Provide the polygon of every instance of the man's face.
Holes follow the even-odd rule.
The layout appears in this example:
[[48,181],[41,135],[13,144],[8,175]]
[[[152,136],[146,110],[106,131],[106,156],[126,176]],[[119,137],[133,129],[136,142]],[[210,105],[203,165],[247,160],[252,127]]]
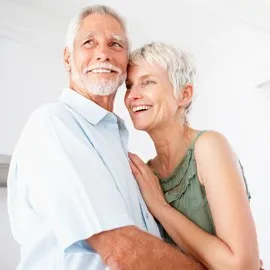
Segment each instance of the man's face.
[[119,22],[111,16],[98,14],[92,14],[85,18],[82,22],[74,42],[73,52],[70,54],[69,63],[71,79],[71,83],[74,88],[78,87],[83,90],[87,90],[91,94],[104,96],[113,94],[124,81],[126,77],[126,71],[128,60],[128,48],[126,36]]

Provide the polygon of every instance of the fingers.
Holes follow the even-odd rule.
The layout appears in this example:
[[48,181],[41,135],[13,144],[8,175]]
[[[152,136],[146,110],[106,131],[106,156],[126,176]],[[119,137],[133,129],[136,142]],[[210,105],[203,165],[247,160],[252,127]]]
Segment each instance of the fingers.
[[147,165],[135,154],[129,152],[128,154],[130,159],[135,167],[136,167],[138,171],[139,170],[142,175],[145,175],[149,173],[148,169],[149,169]]
[[[130,166],[133,174],[141,190],[143,189],[148,178],[145,173],[143,169],[143,166],[147,166],[137,155],[130,153],[129,154],[130,159],[129,162]],[[142,162],[141,163],[141,164],[138,163]]]
[[129,157],[135,164],[140,165],[145,164],[137,155],[130,152],[128,152],[128,155]]
[[140,172],[137,168],[132,161],[133,160],[129,160],[129,162],[132,172],[135,177],[139,176]]
[[144,179],[142,175],[135,165],[131,162],[133,161],[129,161],[132,172],[138,185],[141,191],[143,189],[144,185]]

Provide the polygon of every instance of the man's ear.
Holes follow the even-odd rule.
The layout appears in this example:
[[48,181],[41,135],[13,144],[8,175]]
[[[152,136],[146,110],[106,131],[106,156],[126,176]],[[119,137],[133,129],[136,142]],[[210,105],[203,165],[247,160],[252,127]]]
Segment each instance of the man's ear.
[[179,107],[185,107],[189,104],[190,104],[193,98],[193,85],[189,83],[187,84],[182,88],[179,98],[178,103]]
[[70,72],[71,70],[71,54],[70,50],[66,47],[65,46],[64,53],[64,64],[67,72]]

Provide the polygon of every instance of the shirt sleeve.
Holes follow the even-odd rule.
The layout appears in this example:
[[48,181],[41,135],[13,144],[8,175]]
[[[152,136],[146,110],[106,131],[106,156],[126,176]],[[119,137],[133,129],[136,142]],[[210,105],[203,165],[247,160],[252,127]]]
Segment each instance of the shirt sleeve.
[[27,183],[28,193],[29,199],[34,211],[42,215],[52,229],[64,250],[77,242],[88,238],[95,234],[100,232],[134,224],[128,213],[125,202],[121,196],[110,172],[106,167],[98,153],[88,140],[84,140],[78,136],[57,117],[49,115],[35,115],[29,121],[22,135],[19,161],[18,166],[19,177]]

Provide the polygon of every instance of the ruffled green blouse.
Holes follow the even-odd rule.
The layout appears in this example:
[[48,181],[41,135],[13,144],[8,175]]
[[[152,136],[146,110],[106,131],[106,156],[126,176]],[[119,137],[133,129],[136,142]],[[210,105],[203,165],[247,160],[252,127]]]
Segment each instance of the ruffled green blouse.
[[[205,231],[213,235],[216,235],[216,231],[206,195],[205,189],[198,179],[197,170],[194,152],[194,146],[196,141],[204,131],[200,131],[188,149],[186,154],[180,163],[169,177],[165,178],[161,178],[157,173],[155,173],[158,177],[167,202],[174,208],[180,212]],[[164,229],[160,226],[164,240],[172,244],[175,244],[171,238]],[[244,176],[248,198],[250,199],[250,195],[247,186],[245,177]],[[240,162],[242,172],[243,168]]]

